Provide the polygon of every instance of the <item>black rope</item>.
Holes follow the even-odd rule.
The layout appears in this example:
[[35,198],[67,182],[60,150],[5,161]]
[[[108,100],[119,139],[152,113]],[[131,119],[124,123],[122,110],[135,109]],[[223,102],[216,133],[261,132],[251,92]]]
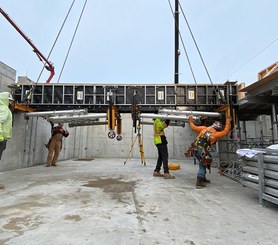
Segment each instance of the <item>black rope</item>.
[[[187,51],[185,47],[185,45],[181,34],[179,28],[178,30],[179,36],[182,43],[182,44],[186,57],[187,60],[191,71],[192,76],[195,82],[196,85],[197,83],[192,67]],[[168,0],[169,5],[174,19],[175,19],[174,10],[173,12],[172,4],[171,6],[170,0]],[[175,25],[177,28],[177,24],[175,20]]]
[[77,25],[75,29],[75,31],[70,44],[65,60],[63,64],[63,66],[57,82],[58,84],[59,82],[64,69],[67,59],[73,43],[75,36],[81,20],[83,13],[87,3],[87,0],[86,0],[83,6],[79,19]]

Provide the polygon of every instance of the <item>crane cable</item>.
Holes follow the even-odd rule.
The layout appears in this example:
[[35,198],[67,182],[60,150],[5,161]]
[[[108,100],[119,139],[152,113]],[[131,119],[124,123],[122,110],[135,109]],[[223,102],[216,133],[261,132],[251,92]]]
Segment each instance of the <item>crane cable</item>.
[[192,38],[198,53],[202,63],[204,67],[210,82],[214,88],[214,85],[212,81],[211,77],[208,71],[207,67],[201,54],[200,50],[198,46],[195,38],[192,31],[188,21],[186,17],[182,7],[179,1],[179,5],[182,12],[183,16],[185,20],[191,36]]
[[[178,1],[178,4],[180,8],[184,19],[186,23],[193,41],[198,53],[205,70],[211,84],[216,94],[220,91],[219,90],[218,87],[216,90],[216,88],[212,81],[211,77],[209,73],[206,65],[202,56],[199,48],[190,26],[183,9],[181,5],[180,1]],[[185,48],[185,47],[180,30],[178,28],[179,35],[185,52],[187,60],[189,64],[190,68],[195,84],[197,84],[195,76],[193,71],[192,66],[190,62],[188,54]],[[174,18],[174,14],[172,6],[170,2],[170,0],[168,0],[173,16]],[[177,27],[177,24],[175,20],[176,25]]]
[[87,2],[87,0],[84,3],[81,13],[78,20],[77,25],[74,32],[69,48],[63,64],[61,71],[59,75],[59,77],[57,81],[58,84],[59,82],[64,69],[67,59],[73,43],[74,39],[80,23],[81,19],[83,15],[83,13],[85,9]]
[[[69,9],[65,18],[57,35],[55,40],[49,53],[47,57],[48,60],[57,42],[63,28],[70,13],[74,3],[75,3],[75,0],[73,0],[73,1]],[[46,62],[44,62],[44,66],[43,66],[41,71],[36,81],[35,85],[32,85],[31,89],[26,94],[23,100],[25,102],[27,102],[30,97],[31,97],[32,93],[36,87],[37,83],[38,83],[41,76],[45,67]]]
[[188,62],[192,76],[195,82],[195,84],[197,84],[196,77],[195,77],[191,63],[186,49],[185,46],[182,36],[178,27],[177,22],[176,22],[173,8],[170,2],[170,0],[168,0],[169,5],[174,19],[175,21],[175,26],[177,27],[179,36],[182,43],[183,48],[186,56],[186,58]]
[[[73,1],[69,9],[65,18],[59,31],[54,42],[50,51],[47,57],[48,60],[57,42],[63,28],[70,13],[75,2],[75,0],[73,0]],[[37,84],[39,80],[45,67],[45,63],[42,69],[36,82]]]
[[259,55],[265,50],[273,44],[278,41],[278,38],[277,38],[261,50],[255,55],[243,64],[238,68],[228,75],[226,80],[231,76],[240,70],[244,67]]

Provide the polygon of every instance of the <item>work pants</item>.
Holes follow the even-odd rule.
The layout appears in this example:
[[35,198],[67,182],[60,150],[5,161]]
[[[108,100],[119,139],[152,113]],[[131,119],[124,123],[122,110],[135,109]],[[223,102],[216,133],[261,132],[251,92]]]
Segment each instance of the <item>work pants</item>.
[[63,141],[59,140],[52,139],[49,146],[48,151],[47,164],[51,165],[55,165],[56,164],[59,157],[60,152],[62,147],[62,142]]
[[7,140],[4,140],[0,142],[0,159],[1,161],[3,151],[6,149]]
[[198,169],[197,177],[200,177],[205,178],[206,172],[206,166],[202,163],[200,159],[201,159],[201,155],[203,151],[203,149],[199,148],[197,148],[196,154],[195,156],[196,162],[199,166],[199,171]]
[[167,144],[157,144],[156,146],[158,150],[158,156],[157,163],[156,167],[154,171],[157,172],[158,172],[162,169],[161,168],[163,162],[164,173],[169,173],[168,164],[168,149]]

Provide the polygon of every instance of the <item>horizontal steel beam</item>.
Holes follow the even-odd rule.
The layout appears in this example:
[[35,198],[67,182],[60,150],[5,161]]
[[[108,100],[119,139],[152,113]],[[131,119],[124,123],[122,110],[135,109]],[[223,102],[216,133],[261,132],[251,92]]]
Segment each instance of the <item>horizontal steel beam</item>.
[[98,121],[91,121],[89,122],[75,122],[69,123],[69,125],[67,126],[72,127],[87,126],[95,126],[102,125],[106,125],[109,123],[106,121],[102,121],[104,122]]
[[50,117],[56,115],[83,115],[88,114],[88,113],[87,109],[79,109],[77,110],[68,110],[56,111],[52,111],[34,112],[29,112],[25,114],[27,118],[28,117]]
[[54,123],[64,123],[77,122],[94,121],[97,119],[104,118],[108,117],[106,113],[89,113],[91,114],[83,115],[79,115],[65,116],[61,116],[51,117],[46,120],[53,122]]
[[[171,121],[173,122],[170,122],[170,126],[176,126],[185,127],[185,123],[181,121],[175,122]],[[152,121],[141,121],[141,125],[152,125],[155,123]]]
[[[180,116],[176,115],[158,114],[146,113],[141,113],[140,116],[140,118],[152,118],[152,119],[156,118],[173,120],[182,121],[187,121],[189,120],[189,116],[184,115]],[[195,117],[193,116],[194,119],[199,119],[199,117]]]
[[185,111],[179,110],[165,109],[161,109],[160,111],[159,109],[159,113],[168,114],[178,115],[182,115],[191,116],[189,115],[196,116],[201,116],[216,117],[220,117],[221,115],[220,113],[216,112],[211,112],[195,111]]

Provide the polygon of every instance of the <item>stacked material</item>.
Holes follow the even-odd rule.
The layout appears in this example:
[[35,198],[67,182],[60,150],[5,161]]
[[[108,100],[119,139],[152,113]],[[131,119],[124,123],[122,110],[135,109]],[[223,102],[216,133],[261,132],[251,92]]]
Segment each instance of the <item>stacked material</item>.
[[263,204],[264,199],[265,200],[278,204],[278,150],[274,150],[265,148],[267,149],[260,149],[259,153],[256,154],[252,157],[244,155],[244,160],[245,164],[243,167],[241,177],[241,183],[245,186],[247,186],[257,190],[259,190],[259,194],[260,204]]

